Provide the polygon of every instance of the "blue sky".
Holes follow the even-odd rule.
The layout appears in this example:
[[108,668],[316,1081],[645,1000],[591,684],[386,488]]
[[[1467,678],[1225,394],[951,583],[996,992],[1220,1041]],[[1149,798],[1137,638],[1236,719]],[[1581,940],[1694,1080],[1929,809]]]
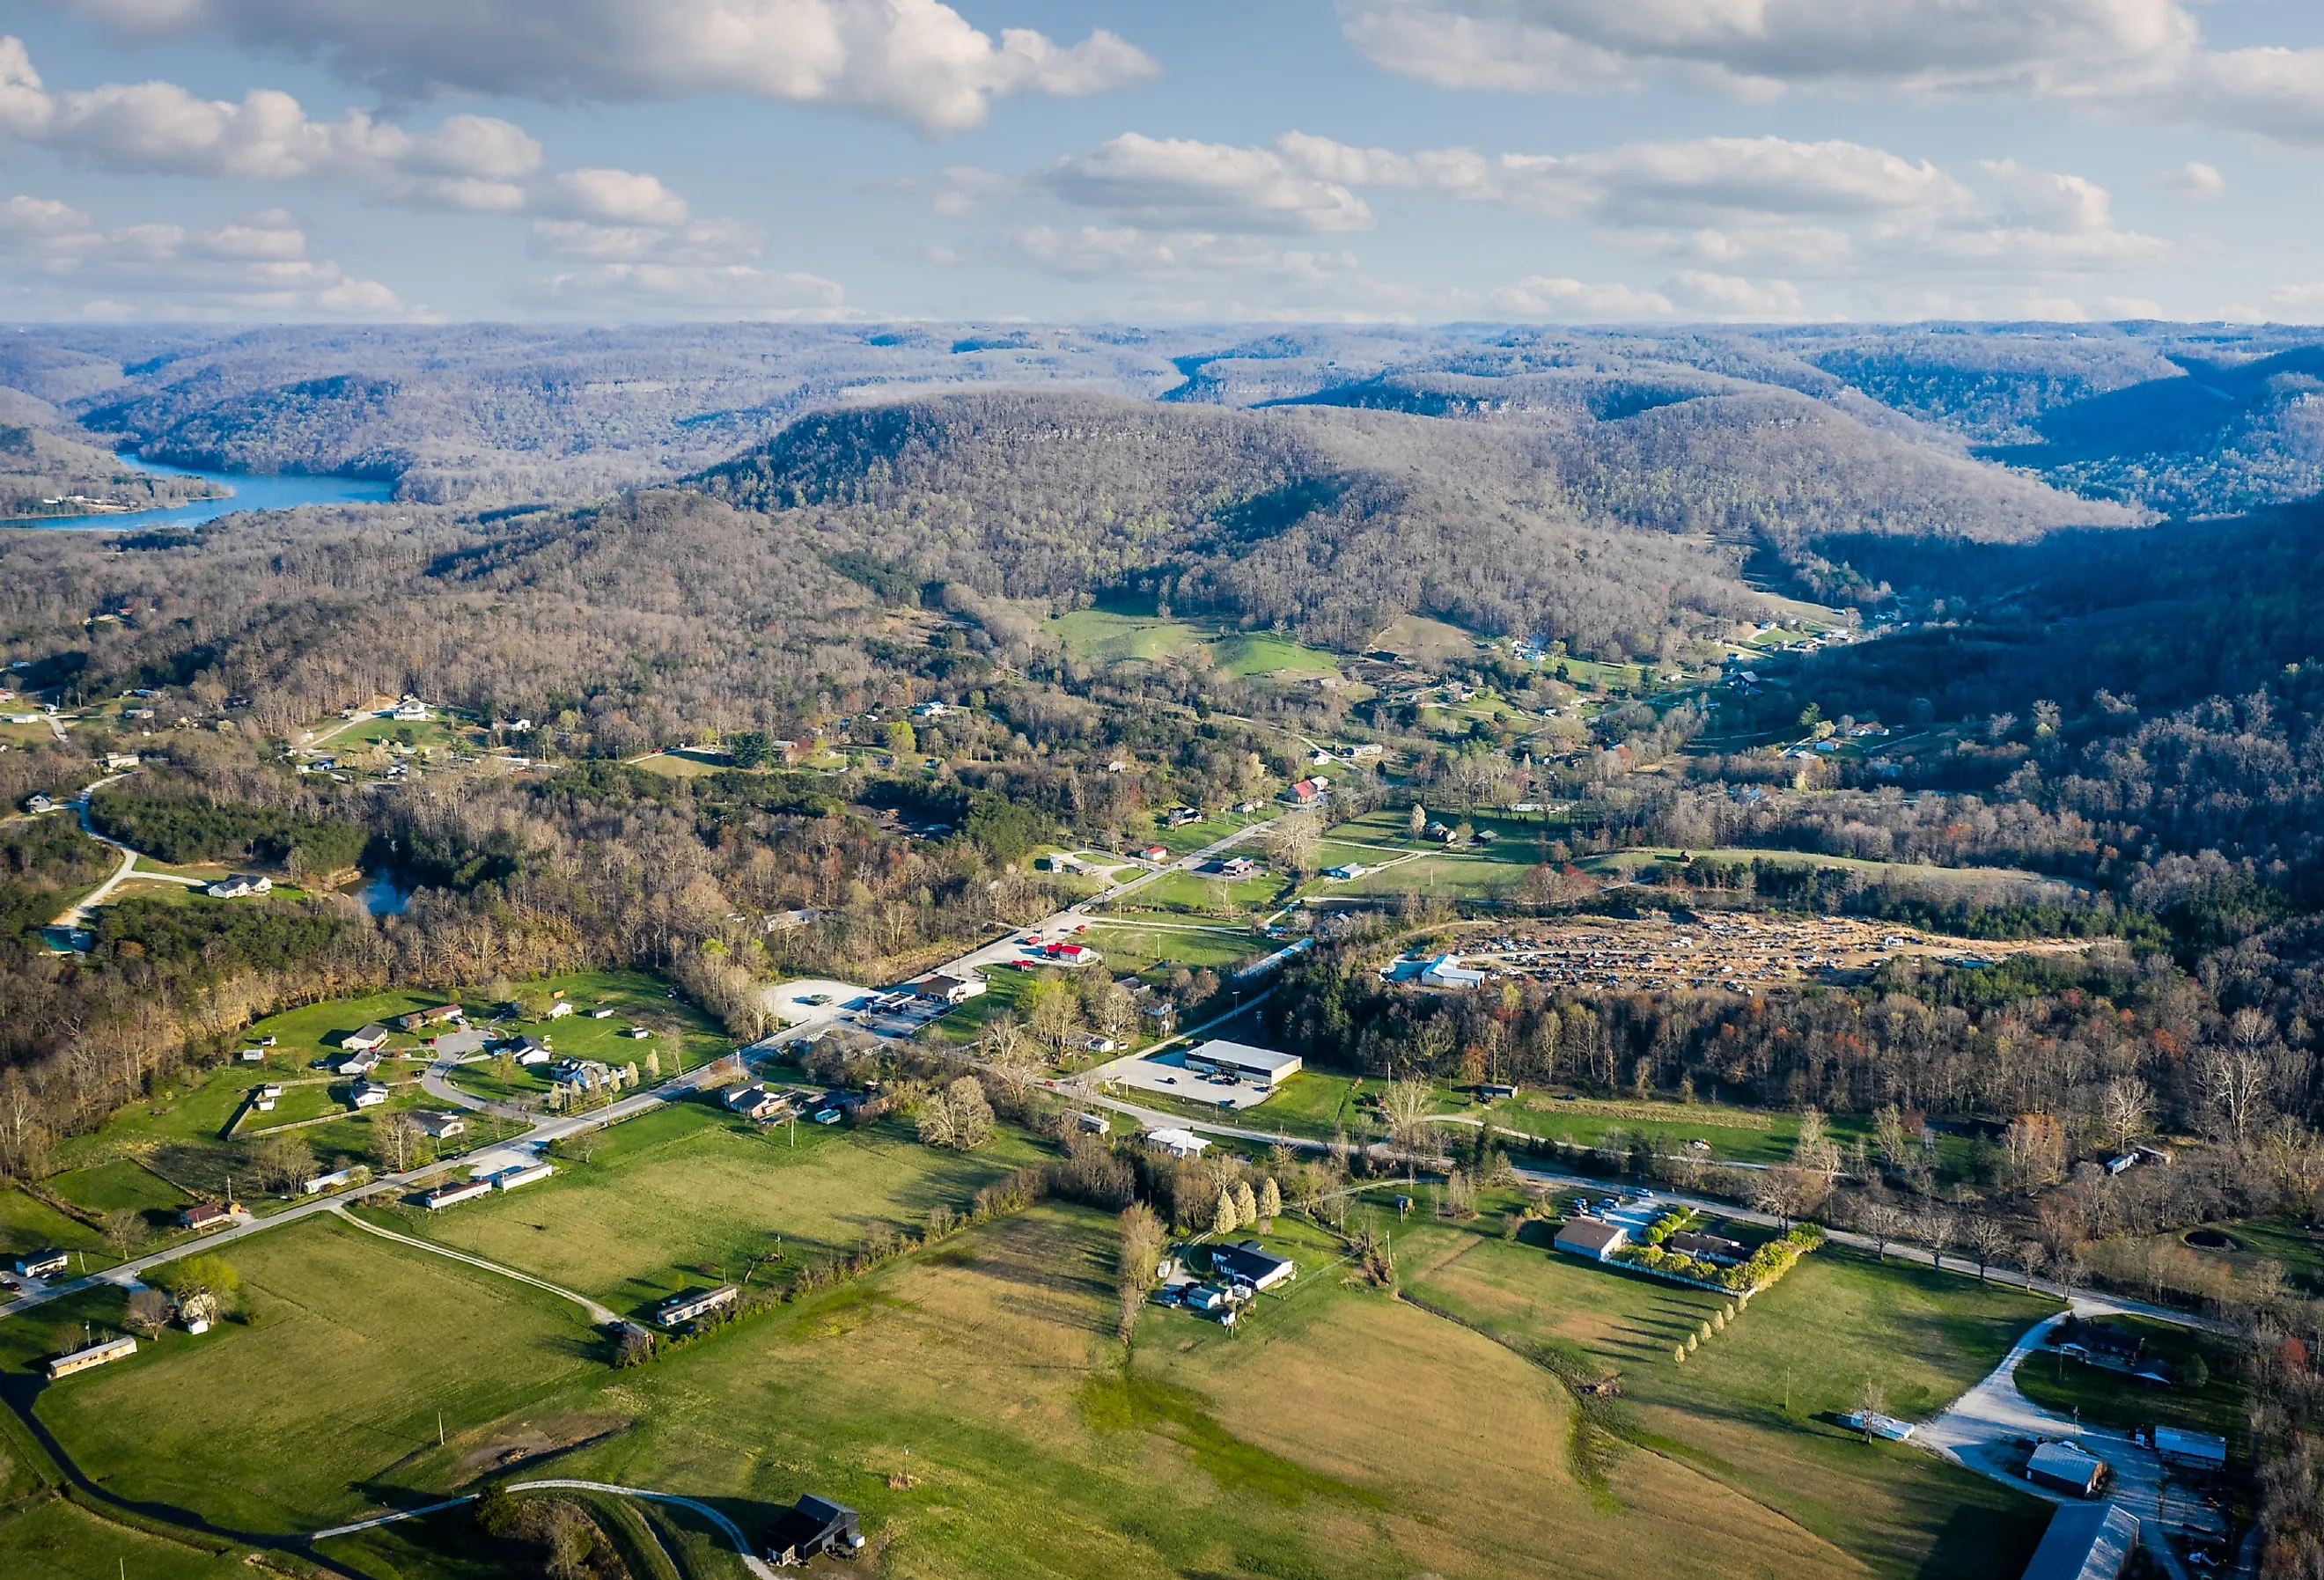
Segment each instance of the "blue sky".
[[2324,319],[2324,7],[2281,0],[1183,0],[1167,6],[996,0],[23,0],[0,14],[0,315],[20,319],[670,319],[1790,320],[1949,318]]

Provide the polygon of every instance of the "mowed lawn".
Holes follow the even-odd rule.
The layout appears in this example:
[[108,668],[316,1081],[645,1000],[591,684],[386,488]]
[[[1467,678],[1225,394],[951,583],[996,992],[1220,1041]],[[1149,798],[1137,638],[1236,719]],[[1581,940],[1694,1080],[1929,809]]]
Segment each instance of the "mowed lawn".
[[[401,1483],[399,1465],[437,1442],[438,1411],[448,1433],[499,1419],[543,1390],[579,1375],[602,1375],[601,1347],[578,1308],[524,1285],[318,1218],[235,1244],[226,1251],[261,1317],[256,1326],[231,1321],[198,1338],[172,1330],[130,1359],[47,1386],[34,1408],[83,1471],[119,1495],[186,1508],[231,1529],[300,1532],[362,1515]],[[17,1372],[54,1353],[58,1318],[118,1323],[123,1297],[106,1290],[0,1326],[0,1363]]]
[[697,1099],[614,1126],[585,1163],[561,1161],[550,1180],[439,1212],[407,1206],[364,1211],[377,1221],[528,1272],[639,1315],[677,1289],[742,1275],[748,1256],[780,1250],[784,1259],[761,1278],[782,1278],[830,1253],[857,1247],[878,1221],[899,1232],[918,1232],[936,1206],[964,1212],[980,1187],[1038,1154],[1029,1141],[1005,1130],[978,1153],[958,1154],[920,1146],[901,1121],[865,1130],[802,1124],[762,1132]]
[[2016,1573],[2041,1536],[2049,1509],[1906,1445],[1868,1444],[1832,1419],[1856,1404],[1868,1381],[1881,1389],[1887,1411],[1912,1419],[1931,1416],[1991,1368],[2022,1332],[2056,1307],[1997,1286],[1827,1249],[1812,1255],[1680,1366],[1672,1350],[1721,1302],[1715,1296],[1556,1256],[1539,1245],[1434,1224],[1398,1234],[1399,1262],[1414,1292],[1514,1344],[1577,1353],[1620,1374],[1624,1400],[1646,1446],[1698,1469],[1841,1548],[1880,1574],[1938,1580]]

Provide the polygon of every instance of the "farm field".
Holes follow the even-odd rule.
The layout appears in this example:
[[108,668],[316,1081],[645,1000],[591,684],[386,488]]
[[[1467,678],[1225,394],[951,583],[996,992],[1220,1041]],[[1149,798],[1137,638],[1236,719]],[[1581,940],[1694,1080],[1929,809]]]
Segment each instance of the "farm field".
[[[1262,1304],[1240,1336],[1180,1314],[1149,1309],[1127,1366],[1115,1335],[1109,1216],[1053,1204],[965,1233],[815,1297],[689,1344],[642,1370],[612,1371],[581,1313],[543,1292],[325,1221],[301,1224],[234,1248],[262,1317],[196,1338],[171,1333],[131,1360],[48,1389],[37,1409],[69,1454],[121,1494],[164,1501],[244,1529],[297,1531],[458,1489],[511,1453],[550,1453],[555,1473],[706,1496],[752,1528],[807,1489],[862,1510],[875,1572],[893,1575],[1123,1576],[1174,1573],[1467,1578],[1556,1569],[1581,1575],[1838,1576],[1865,1572],[1845,1538],[1802,1527],[1679,1454],[1627,1453],[1596,1483],[1575,1471],[1572,1404],[1553,1377],[1505,1347],[1381,1293],[1341,1282],[1335,1242],[1288,1221],[1271,1240],[1300,1259],[1302,1278]],[[572,1178],[505,1199],[509,1222],[455,1211],[435,1226],[478,1241],[568,1241],[618,1197],[649,1196],[699,1212],[705,1180],[736,1178],[734,1145],[767,1145],[714,1124],[619,1127]],[[798,1234],[857,1235],[864,1202],[905,1201],[930,1175],[832,1133],[769,1172]],[[462,1575],[462,1522],[445,1519],[331,1543],[331,1557],[371,1575]],[[50,1327],[114,1317],[120,1296],[107,1290],[0,1329],[0,1363],[15,1371],[48,1351]],[[624,1276],[624,1231],[606,1228],[565,1270],[573,1283]],[[1471,1271],[1461,1248],[1499,1243],[1431,1225],[1399,1253]],[[1350,1378],[1363,1377],[1366,1410],[1398,1423],[1396,1433],[1348,1430]],[[1509,1245],[1506,1279],[1538,1270],[1541,1252]]]
[[1415,1293],[1517,1346],[1618,1372],[1636,1443],[1700,1470],[1846,1551],[1878,1574],[1967,1579],[2016,1571],[2039,1538],[2049,1508],[1904,1445],[1868,1444],[1832,1419],[1857,1403],[1868,1381],[1881,1390],[1889,1412],[1924,1418],[1990,1369],[2024,1329],[2056,1307],[2018,1291],[1827,1249],[1811,1256],[1680,1366],[1672,1349],[1721,1302],[1711,1294],[1579,1262],[1545,1251],[1545,1234],[1515,1243],[1459,1226],[1430,1223],[1406,1228],[1397,1242],[1403,1274]]
[[551,1180],[438,1213],[410,1206],[362,1208],[366,1216],[397,1230],[484,1257],[599,1298],[625,1314],[646,1316],[650,1306],[681,1288],[742,1278],[749,1256],[781,1249],[782,1260],[762,1278],[780,1276],[861,1243],[876,1222],[898,1232],[916,1230],[937,1205],[963,1212],[982,1186],[1038,1155],[1028,1141],[1004,1130],[988,1148],[965,1156],[921,1147],[902,1122],[863,1130],[805,1124],[761,1132],[701,1099],[631,1119],[605,1132],[586,1162],[560,1160]]

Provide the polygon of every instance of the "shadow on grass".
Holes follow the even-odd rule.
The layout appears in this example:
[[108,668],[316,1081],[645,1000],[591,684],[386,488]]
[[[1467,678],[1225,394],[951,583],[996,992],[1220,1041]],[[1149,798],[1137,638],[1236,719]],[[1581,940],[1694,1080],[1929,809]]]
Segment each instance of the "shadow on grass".
[[193,1511],[154,1501],[128,1499],[109,1492],[88,1477],[36,1413],[37,1401],[49,1384],[44,1377],[20,1372],[0,1375],[0,1396],[76,1490],[92,1501],[154,1524],[175,1528],[258,1548],[297,1555],[324,1569],[352,1580],[365,1580],[363,1575],[314,1552],[304,1535],[252,1532],[218,1525]]

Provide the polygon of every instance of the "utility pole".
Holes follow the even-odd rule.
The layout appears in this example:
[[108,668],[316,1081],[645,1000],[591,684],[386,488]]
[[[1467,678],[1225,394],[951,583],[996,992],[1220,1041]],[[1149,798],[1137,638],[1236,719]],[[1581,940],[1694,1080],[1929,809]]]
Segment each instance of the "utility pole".
[[438,1429],[439,1447],[445,1446],[446,1439],[442,1414],[440,1409],[437,1412]]

